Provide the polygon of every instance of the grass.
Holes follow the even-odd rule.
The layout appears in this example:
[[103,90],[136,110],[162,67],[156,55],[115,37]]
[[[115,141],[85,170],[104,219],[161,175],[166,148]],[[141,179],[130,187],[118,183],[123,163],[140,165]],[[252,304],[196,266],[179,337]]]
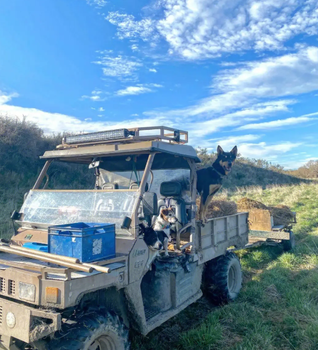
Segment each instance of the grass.
[[215,349],[230,350],[314,350],[318,349],[318,192],[318,183],[287,186],[275,186],[264,189],[258,187],[237,189],[236,191],[223,191],[220,196],[227,199],[236,200],[244,196],[261,201],[268,205],[284,204],[290,206],[297,214],[297,223],[294,228],[296,239],[296,248],[290,252],[284,252],[281,247],[262,247],[238,252],[242,265],[244,280],[242,291],[236,301],[222,307],[215,307],[203,298],[198,302],[189,307],[177,316],[152,332],[146,337],[135,335],[132,340],[132,350],[168,349],[185,350],[211,350]]

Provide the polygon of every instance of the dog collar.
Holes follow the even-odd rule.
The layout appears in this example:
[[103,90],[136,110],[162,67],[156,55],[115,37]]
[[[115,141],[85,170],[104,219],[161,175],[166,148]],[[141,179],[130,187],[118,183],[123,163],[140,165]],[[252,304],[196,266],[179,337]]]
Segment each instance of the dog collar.
[[169,223],[168,225],[161,224],[162,228],[162,229],[166,229],[170,228],[170,227]]
[[218,173],[221,177],[225,177],[226,175],[227,174],[223,174],[221,173],[213,167],[213,170]]

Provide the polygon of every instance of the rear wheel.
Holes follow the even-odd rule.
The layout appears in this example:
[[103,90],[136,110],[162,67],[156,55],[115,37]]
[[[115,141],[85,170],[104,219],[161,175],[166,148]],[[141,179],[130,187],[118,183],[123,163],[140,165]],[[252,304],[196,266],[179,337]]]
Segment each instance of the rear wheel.
[[108,313],[103,314],[95,312],[88,313],[78,318],[75,324],[71,325],[65,325],[62,331],[54,338],[49,343],[49,349],[54,350],[129,350],[128,331],[120,320],[118,316],[115,316]]
[[210,300],[215,303],[219,304],[228,302],[234,300],[238,295],[240,291],[242,284],[242,277],[241,266],[237,255],[231,252],[227,252],[226,254],[210,261],[206,263],[206,265],[203,276],[203,288],[205,293]]

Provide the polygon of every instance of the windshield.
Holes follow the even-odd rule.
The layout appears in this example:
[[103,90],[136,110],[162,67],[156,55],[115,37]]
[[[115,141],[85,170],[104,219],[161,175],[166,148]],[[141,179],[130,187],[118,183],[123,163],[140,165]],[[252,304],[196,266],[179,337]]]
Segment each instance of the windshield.
[[133,188],[134,189],[138,188],[138,186],[142,178],[144,172],[143,171],[139,171],[131,172],[133,171],[117,172],[111,172],[104,169],[100,169],[99,185],[101,189],[102,188],[109,186],[111,184],[116,184],[117,188],[122,189],[129,189]]
[[54,225],[82,222],[93,223],[114,223],[116,226],[116,234],[129,234],[128,231],[120,229],[125,216],[131,217],[135,201],[138,195],[136,191],[118,191],[89,190],[71,191],[67,190],[63,191],[53,190],[55,191],[45,190],[31,190],[28,195],[20,211],[22,215],[20,220],[24,223],[31,223],[44,224],[49,226]]

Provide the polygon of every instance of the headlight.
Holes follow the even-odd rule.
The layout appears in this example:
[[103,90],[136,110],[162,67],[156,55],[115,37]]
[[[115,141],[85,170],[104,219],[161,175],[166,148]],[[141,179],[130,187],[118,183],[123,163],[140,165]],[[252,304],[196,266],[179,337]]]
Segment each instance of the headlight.
[[23,282],[19,282],[19,297],[22,299],[33,302],[35,301],[35,289],[36,291],[35,285]]
[[16,320],[15,316],[12,312],[8,312],[6,316],[6,322],[8,327],[10,328],[14,328],[16,324]]

